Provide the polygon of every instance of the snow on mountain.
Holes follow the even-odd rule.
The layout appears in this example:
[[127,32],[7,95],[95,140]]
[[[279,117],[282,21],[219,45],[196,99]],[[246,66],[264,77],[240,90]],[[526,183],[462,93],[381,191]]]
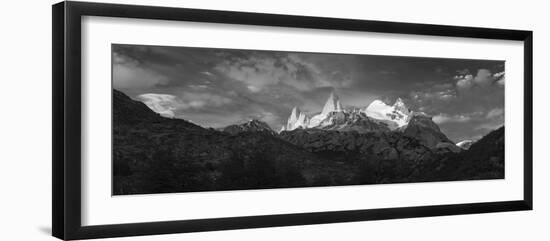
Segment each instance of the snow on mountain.
[[474,142],[473,140],[466,140],[459,142],[455,145],[465,150],[468,150]]
[[344,110],[338,96],[332,92],[324,105],[322,112],[314,116],[310,119],[305,113],[300,111],[298,107],[294,107],[286,125],[282,127],[281,131],[289,131],[294,130],[300,128],[304,128],[302,129],[321,127],[325,125],[330,125],[330,122],[326,120],[332,113],[343,112]]
[[379,100],[373,101],[364,111],[367,116],[383,121],[389,124],[390,129],[396,129],[405,126],[408,122],[410,118],[411,112],[406,106],[403,102],[401,98],[398,98],[394,104],[395,105],[390,106]]
[[377,121],[373,119],[366,116],[366,114],[359,110],[344,110],[346,111],[334,112],[329,113],[327,117],[315,128],[325,130],[351,131],[355,131],[359,133],[376,132],[383,132],[390,131],[386,124]]
[[301,112],[299,108],[298,107],[294,107],[290,116],[287,122],[287,125],[283,127],[283,130],[292,130],[300,128],[306,128],[309,124],[309,118],[305,113]]
[[393,130],[405,126],[408,122],[412,113],[399,97],[394,104],[390,106],[379,100],[375,100],[366,109],[344,109],[338,97],[335,93],[331,93],[324,106],[321,112],[310,117],[296,107],[294,107],[286,125],[281,128],[281,131],[290,131],[301,128],[306,129],[314,128],[319,129],[344,130],[354,130],[362,132],[367,131],[374,131]]
[[404,113],[408,115],[410,112],[410,111],[406,105],[404,103],[401,98],[397,98],[397,99],[393,106],[395,109],[396,110],[402,113]]
[[305,113],[294,107],[286,125],[282,127],[280,132],[301,129],[336,130],[344,132],[349,131],[354,131],[359,133],[378,132],[386,132],[395,131],[417,140],[423,145],[431,149],[436,149],[442,152],[460,152],[461,148],[457,147],[440,129],[438,125],[432,120],[432,117],[422,112],[414,112],[409,109],[399,97],[394,104],[390,106],[379,100],[375,100],[366,109],[354,108],[350,108],[344,109],[337,96],[332,92],[323,108],[322,112],[309,118]]

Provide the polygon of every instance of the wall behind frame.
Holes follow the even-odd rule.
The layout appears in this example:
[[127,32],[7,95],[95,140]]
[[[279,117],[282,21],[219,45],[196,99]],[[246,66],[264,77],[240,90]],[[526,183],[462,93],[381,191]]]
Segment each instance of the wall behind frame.
[[[320,16],[378,20],[534,30],[534,211],[470,215],[319,225],[168,235],[149,237],[133,237],[112,240],[324,240],[342,239],[349,240],[402,240],[406,239],[439,240],[548,240],[550,234],[547,229],[546,220],[550,219],[550,195],[545,185],[550,182],[550,163],[547,157],[547,141],[550,131],[546,126],[550,115],[545,106],[550,102],[550,84],[547,80],[546,68],[549,58],[543,53],[550,53],[550,25],[547,14],[547,7],[544,1],[459,1],[415,0],[358,1],[346,0],[335,1],[295,0],[261,1],[247,0],[225,1],[221,0],[101,0],[104,2],[172,6],[181,7]],[[3,230],[0,234],[1,240],[55,240],[49,234],[51,227],[51,34],[51,5],[57,1],[28,0],[24,1],[12,1],[3,5],[0,24],[2,30],[0,63],[2,67],[1,76],[2,103],[0,123],[0,151],[0,187],[2,198],[0,224]]]

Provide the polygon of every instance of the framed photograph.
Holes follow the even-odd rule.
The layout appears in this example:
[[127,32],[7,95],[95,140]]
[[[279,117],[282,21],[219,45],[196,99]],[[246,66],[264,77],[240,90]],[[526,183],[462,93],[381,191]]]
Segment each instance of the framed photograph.
[[61,2],[53,6],[53,236],[63,239],[80,239],[375,220],[525,210],[532,210],[532,31],[527,31],[268,14],[78,2]]

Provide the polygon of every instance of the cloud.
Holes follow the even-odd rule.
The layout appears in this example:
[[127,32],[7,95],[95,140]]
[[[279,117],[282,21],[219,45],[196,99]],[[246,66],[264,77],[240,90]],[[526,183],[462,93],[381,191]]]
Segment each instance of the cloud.
[[491,119],[497,117],[502,117],[504,113],[504,109],[502,108],[496,108],[491,110],[486,114],[486,118],[489,119]]
[[232,100],[226,97],[210,93],[201,93],[187,92],[183,92],[179,100],[178,109],[188,109],[193,108],[198,109],[206,107],[219,107],[232,102]]
[[479,113],[466,114],[450,115],[441,113],[437,115],[433,116],[432,120],[436,123],[438,124],[449,123],[463,123],[471,121],[475,118],[474,117],[479,115]]
[[[470,74],[469,71],[462,70],[460,74],[446,80],[441,80],[442,83],[423,86],[421,91],[412,91],[408,94],[412,104],[411,108],[422,111],[434,116],[434,121],[439,124],[448,123],[474,123],[486,121],[494,121],[490,119],[501,115],[504,102],[504,93],[503,88],[496,81],[504,77],[504,72],[500,72],[493,74],[487,69],[479,68],[475,76]],[[447,128],[448,125],[442,128]]]
[[414,107],[421,108],[423,107],[433,109],[436,113],[439,106],[447,105],[451,103],[457,99],[457,95],[455,90],[453,86],[449,84],[450,85],[443,85],[449,89],[442,89],[441,87],[442,85],[422,91],[413,91],[409,93],[409,97],[411,100]]
[[203,71],[199,73],[209,76],[213,76],[215,75],[208,71]]
[[464,74],[455,75],[451,80],[456,84],[450,85],[443,83],[425,87],[423,91],[414,91],[410,92],[409,96],[414,108],[434,116],[433,121],[441,125],[442,130],[448,132],[453,129],[453,135],[459,136],[459,133],[454,133],[459,130],[452,126],[458,124],[463,128],[467,128],[466,123],[472,127],[484,123],[490,122],[496,125],[503,123],[503,118],[497,118],[503,115],[504,93],[503,89],[498,84],[494,84],[495,80],[504,76],[504,71],[493,75],[488,69],[478,69],[477,73],[475,76],[466,71],[460,71]]
[[247,89],[252,92],[257,93],[270,86],[284,84],[301,91],[307,91],[317,87],[326,86],[330,84],[322,78],[320,70],[313,64],[304,61],[296,55],[289,54],[287,55],[253,55],[245,57],[233,58],[223,61],[216,66],[215,70],[223,73],[230,78],[244,83]]
[[157,84],[161,84],[166,82],[167,78],[153,70],[149,69],[142,65],[137,61],[116,53],[115,51],[113,54],[113,67],[112,65],[113,84],[114,88],[122,89],[139,88],[145,88],[154,86]]
[[446,115],[442,114],[434,116],[433,116],[432,120],[437,124],[440,124],[448,122],[451,120],[452,120],[452,118]]
[[[462,90],[465,89],[470,89],[473,85],[473,79],[474,79],[473,75],[467,75],[463,76],[458,76],[458,79],[456,83],[457,88]],[[455,78],[457,77],[456,75]]]
[[457,89],[464,91],[468,90],[475,86],[478,86],[484,88],[491,86],[495,83],[500,86],[504,85],[504,72],[500,72],[492,74],[490,70],[486,69],[479,69],[475,77],[472,75],[460,75],[454,76],[456,83]]
[[204,84],[199,84],[201,85],[188,85],[190,88],[196,90],[205,89],[209,88],[209,86]]
[[179,114],[182,110],[195,109],[200,109],[210,107],[218,107],[226,104],[231,103],[231,99],[225,97],[207,93],[200,93],[184,92],[180,98],[174,95],[149,93],[139,95],[138,99],[145,103],[150,109],[166,117],[184,117]]
[[256,93],[260,91],[261,90],[260,87],[258,87],[253,85],[249,85],[248,84],[247,89],[254,93]]
[[480,86],[488,86],[492,84],[494,80],[493,76],[490,70],[484,69],[479,69],[477,74],[475,78],[473,80],[474,83]]
[[490,122],[482,123],[478,125],[473,129],[478,130],[483,130],[488,133],[489,132],[495,130],[504,125],[504,123],[502,122],[495,122],[494,121]]
[[441,90],[445,91],[453,88],[453,87],[452,83],[444,83],[440,84],[437,84],[433,86],[433,89],[437,90]]
[[466,75],[470,74],[470,73],[469,69],[464,69],[456,71],[458,74],[462,75]]
[[498,72],[494,74],[493,75],[493,76],[496,80],[497,85],[502,86],[506,85],[505,84],[505,72]]
[[163,116],[172,118],[175,117],[174,111],[177,105],[177,100],[175,96],[166,94],[158,94],[148,93],[137,96],[144,103],[152,110],[157,113]]

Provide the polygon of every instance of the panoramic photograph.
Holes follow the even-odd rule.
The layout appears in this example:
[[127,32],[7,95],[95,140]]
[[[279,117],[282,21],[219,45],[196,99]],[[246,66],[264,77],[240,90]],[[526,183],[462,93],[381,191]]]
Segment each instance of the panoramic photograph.
[[309,187],[503,179],[505,160],[504,110],[505,92],[505,62],[501,60],[434,58],[407,56],[391,56],[186,47],[112,44],[112,195],[119,195]]

